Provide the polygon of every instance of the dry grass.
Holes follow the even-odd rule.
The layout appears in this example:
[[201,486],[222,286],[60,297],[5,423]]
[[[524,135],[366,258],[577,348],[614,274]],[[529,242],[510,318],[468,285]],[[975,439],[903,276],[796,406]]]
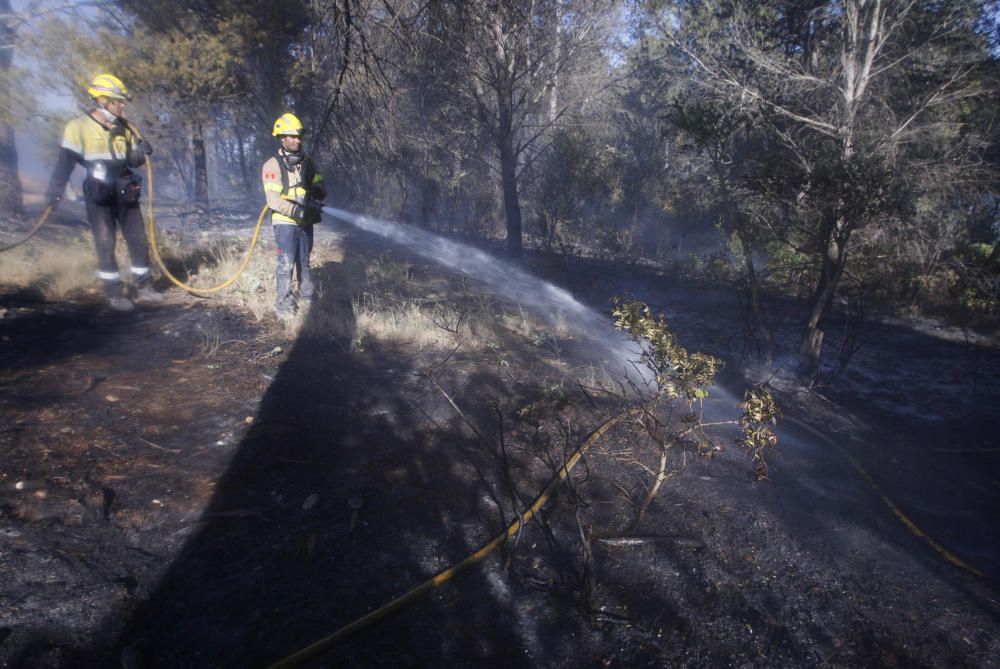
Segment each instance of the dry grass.
[[[560,342],[567,334],[563,325],[547,322],[517,305],[510,305],[484,293],[478,286],[467,284],[464,279],[437,275],[415,276],[412,265],[384,253],[369,260],[356,276],[327,278],[327,266],[344,260],[339,238],[318,245],[313,265],[318,265],[318,298],[298,319],[286,324],[274,318],[275,289],[273,241],[265,228],[246,270],[229,286],[210,298],[244,311],[273,332],[292,337],[300,335],[349,339],[354,347],[363,347],[366,340],[413,346],[419,350],[480,350],[512,336],[523,338],[556,358],[560,353]],[[89,233],[84,233],[58,243],[36,239],[0,256],[0,279],[6,287],[36,289],[48,300],[64,300],[98,288],[95,253]],[[182,282],[196,288],[211,288],[236,275],[245,255],[251,232],[230,238],[202,233],[193,236],[157,231],[160,254],[171,273]],[[340,294],[349,293],[350,299],[334,299],[323,294],[327,280]],[[119,266],[130,266],[123,243],[118,244]],[[157,284],[165,289],[169,281],[160,275]]]
[[[209,289],[224,283],[237,274],[244,260],[250,239],[249,233],[244,237],[223,239],[202,235],[200,239],[180,239],[173,235],[158,235],[161,256],[168,268],[181,282],[196,288]],[[274,280],[274,263],[271,242],[264,237],[268,230],[263,230],[257,245],[246,268],[230,286],[211,294],[211,298],[252,313],[256,320],[263,321],[272,315],[275,301]]]
[[80,234],[57,243],[36,238],[23,245],[0,254],[0,284],[9,289],[25,289],[39,292],[47,300],[58,300],[71,298],[98,286],[96,254],[88,234]]
[[382,254],[369,263],[366,269],[366,283],[353,299],[352,310],[359,344],[369,337],[381,341],[408,344],[422,350],[451,349],[460,345],[466,350],[480,350],[512,335],[529,338],[533,343],[547,345],[557,356],[559,352],[558,339],[566,334],[564,329],[542,320],[519,306],[504,303],[459,279],[447,279],[443,277],[415,277],[409,264]]

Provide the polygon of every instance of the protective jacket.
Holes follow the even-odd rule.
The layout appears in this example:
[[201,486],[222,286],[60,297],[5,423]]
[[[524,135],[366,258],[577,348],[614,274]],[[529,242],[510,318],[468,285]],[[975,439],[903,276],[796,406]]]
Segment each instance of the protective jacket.
[[142,179],[131,171],[143,165],[148,151],[140,150],[139,141],[131,130],[124,122],[117,120],[109,128],[88,114],[70,121],[65,128],[60,153],[46,192],[47,202],[51,203],[60,199],[75,165],[82,164],[87,170],[87,176],[84,181],[84,192],[90,200],[99,203],[109,203],[114,200],[118,191],[132,183],[130,197],[138,198],[138,184]]
[[310,158],[304,157],[295,164],[288,158],[295,155],[279,149],[279,153],[266,161],[262,168],[262,179],[268,207],[271,211],[271,220],[272,224],[305,225],[318,222],[318,212],[310,217],[311,208],[304,206],[308,200],[321,200],[325,198],[325,192],[322,185],[323,177],[316,172],[315,164]]

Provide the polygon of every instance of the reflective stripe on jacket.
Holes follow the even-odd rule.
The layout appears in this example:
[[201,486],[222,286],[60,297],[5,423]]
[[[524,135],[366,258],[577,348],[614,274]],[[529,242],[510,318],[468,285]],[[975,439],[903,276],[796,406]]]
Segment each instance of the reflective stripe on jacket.
[[[268,206],[271,210],[271,224],[287,224],[300,225],[302,221],[291,216],[295,206],[293,201],[304,202],[308,194],[308,189],[322,182],[324,177],[316,173],[310,158],[306,158],[298,165],[293,168],[286,168],[276,155],[266,161],[262,168],[262,182]],[[302,183],[303,175],[313,173],[308,187]],[[284,184],[287,178],[287,190]]]
[[62,147],[80,156],[86,165],[99,160],[105,161],[109,174],[118,175],[126,165],[126,161],[133,151],[135,142],[132,132],[128,128],[117,126],[109,130],[90,116],[86,115],[71,120],[64,129]]
[[88,114],[69,121],[64,130],[61,149],[46,192],[46,198],[50,203],[61,196],[76,164],[82,164],[90,174],[97,161],[104,163],[106,173],[102,181],[111,184],[129,168],[139,167],[145,163],[145,155],[136,148],[137,141],[130,129],[120,123],[109,129]]

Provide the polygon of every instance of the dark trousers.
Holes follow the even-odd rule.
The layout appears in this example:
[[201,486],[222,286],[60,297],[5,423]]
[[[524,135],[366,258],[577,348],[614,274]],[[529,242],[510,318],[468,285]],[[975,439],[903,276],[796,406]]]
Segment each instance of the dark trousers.
[[314,234],[312,225],[302,226],[290,224],[273,224],[277,251],[276,274],[276,309],[281,310],[292,309],[295,303],[292,293],[292,275],[294,270],[298,276],[299,296],[304,300],[311,300],[315,291],[309,266]]
[[138,288],[149,282],[149,253],[144,225],[138,204],[125,205],[114,200],[106,204],[100,204],[86,197],[86,208],[96,247],[99,271],[106,291],[111,295],[121,291],[121,281],[115,256],[116,238],[116,225],[121,229],[121,233],[126,243],[133,274],[133,285]]

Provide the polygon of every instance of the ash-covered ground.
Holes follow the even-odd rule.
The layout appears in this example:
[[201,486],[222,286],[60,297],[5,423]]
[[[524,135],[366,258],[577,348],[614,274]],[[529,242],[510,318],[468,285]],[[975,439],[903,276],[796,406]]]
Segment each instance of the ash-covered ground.
[[[512,492],[528,501],[544,487],[559,459],[609,412],[607,404],[556,384],[589,360],[574,342],[498,340],[494,349],[453,353],[340,336],[292,338],[231,308],[170,290],[164,306],[114,315],[89,298],[47,304],[24,292],[0,296],[0,462],[0,667],[265,667],[363,615],[468,555],[506,526]],[[574,472],[574,489],[562,491],[510,546],[401,611],[313,658],[306,666],[701,667],[990,667],[1000,658],[1000,522],[1000,455],[997,450],[1000,350],[996,338],[919,321],[882,322],[838,384],[805,391],[786,372],[743,363],[738,299],[722,288],[602,263],[551,266],[534,267],[601,311],[611,296],[629,293],[663,311],[685,346],[724,356],[730,363],[709,410],[734,417],[742,386],[770,376],[785,414],[767,481],[755,481],[746,457],[722,429],[714,459],[677,448],[668,480],[632,540],[614,535],[631,517],[625,496],[641,490],[642,477],[625,478],[621,454],[640,447],[632,430],[613,431]],[[383,253],[405,258],[406,251],[334,223],[319,236],[338,248],[337,260],[317,249],[322,302],[348,303],[367,262]],[[794,346],[798,305],[772,304],[786,351]],[[449,280],[447,270],[413,257],[413,288]],[[497,475],[497,452],[482,442],[503,424],[510,485]],[[580,543],[581,530],[603,538]]]

